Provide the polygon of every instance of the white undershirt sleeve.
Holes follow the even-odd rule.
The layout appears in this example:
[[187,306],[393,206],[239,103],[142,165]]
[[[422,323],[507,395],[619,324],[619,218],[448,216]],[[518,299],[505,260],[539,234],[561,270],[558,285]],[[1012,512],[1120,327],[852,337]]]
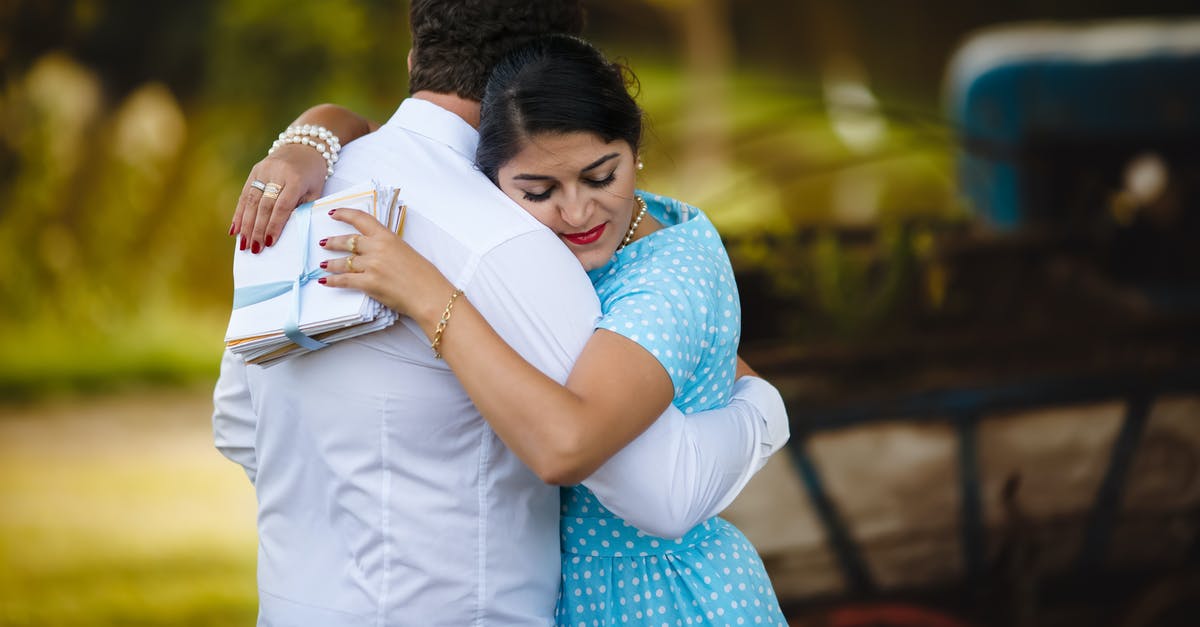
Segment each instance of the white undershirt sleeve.
[[785,407],[779,392],[765,380],[755,377],[743,377],[734,384],[731,402],[726,407],[685,416],[673,406],[641,435],[611,458],[583,483],[593,492],[604,506],[642,531],[659,537],[679,538],[695,526],[726,508],[773,453],[785,444],[790,435]]

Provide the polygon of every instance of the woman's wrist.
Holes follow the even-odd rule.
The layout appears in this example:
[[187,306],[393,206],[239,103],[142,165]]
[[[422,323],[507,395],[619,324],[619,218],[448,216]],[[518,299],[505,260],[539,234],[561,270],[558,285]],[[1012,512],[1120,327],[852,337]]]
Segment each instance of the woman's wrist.
[[462,294],[462,290],[455,288],[452,293],[442,313],[434,328],[431,338],[431,348],[435,358],[442,359],[441,348],[441,344],[445,331],[449,324],[454,309],[454,305]]
[[334,173],[334,165],[338,160],[341,147],[338,136],[323,126],[311,124],[294,125],[288,126],[285,131],[281,132],[268,151],[269,156],[283,147],[291,145],[305,146],[314,150],[322,157],[326,165],[325,179]]
[[[435,287],[431,286],[429,290],[421,290],[421,295],[410,294],[406,299],[412,304],[411,308],[397,308],[397,311],[412,318],[425,333],[428,339],[432,342],[439,323],[442,319],[449,305],[454,302],[453,306],[461,308],[465,298],[457,288],[448,281],[443,280]],[[452,296],[459,291],[459,296],[452,300]]]

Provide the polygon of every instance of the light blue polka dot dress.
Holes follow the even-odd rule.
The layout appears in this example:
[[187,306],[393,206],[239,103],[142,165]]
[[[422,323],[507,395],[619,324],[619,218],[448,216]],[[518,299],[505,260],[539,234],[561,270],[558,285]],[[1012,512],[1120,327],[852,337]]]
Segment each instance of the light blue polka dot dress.
[[[706,625],[787,625],[756,549],[735,526],[714,516],[675,541],[646,535],[612,514],[582,485],[562,490],[562,583],[557,611],[557,624],[578,627],[617,625],[659,626]],[[726,405],[733,384],[740,331],[740,304],[728,256],[713,225],[700,210],[666,197],[640,192],[651,215],[666,227],[623,247],[606,266],[589,272],[599,296],[603,314],[596,327],[619,333],[639,343],[657,357],[667,371],[675,387],[674,404],[687,414]]]

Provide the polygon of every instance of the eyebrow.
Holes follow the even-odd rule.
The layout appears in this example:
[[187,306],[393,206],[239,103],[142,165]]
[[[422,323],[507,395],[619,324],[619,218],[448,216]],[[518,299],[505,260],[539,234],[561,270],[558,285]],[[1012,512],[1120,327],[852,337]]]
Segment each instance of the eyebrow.
[[[598,167],[608,161],[619,156],[619,153],[614,152],[600,158],[581,169],[581,173],[586,172]],[[554,178],[550,176],[533,174],[519,174],[512,177],[513,180],[549,180]]]
[[600,158],[582,169],[581,172],[586,172],[595,168],[610,160],[619,156],[617,152],[613,152]]

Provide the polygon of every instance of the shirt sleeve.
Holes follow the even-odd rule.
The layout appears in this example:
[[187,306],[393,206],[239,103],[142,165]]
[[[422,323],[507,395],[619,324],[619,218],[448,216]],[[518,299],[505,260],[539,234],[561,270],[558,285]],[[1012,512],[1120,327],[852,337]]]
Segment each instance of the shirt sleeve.
[[786,443],[790,435],[785,405],[777,389],[763,379],[744,376],[735,383],[731,400],[728,406],[685,416],[673,406],[641,435],[611,458],[583,483],[593,492],[604,506],[642,531],[659,537],[680,538],[696,525],[724,510],[772,455]]
[[559,383],[564,383],[574,363],[592,334],[599,312],[599,302],[591,283],[577,260],[551,232],[538,230],[520,235],[494,248],[481,258],[473,273],[460,285],[474,306],[505,341],[528,362]]
[[246,365],[241,358],[226,349],[222,357],[219,377],[213,392],[214,409],[212,419],[215,446],[222,455],[243,467],[252,484],[256,481],[257,458],[255,449],[257,418],[252,405],[247,378]]

